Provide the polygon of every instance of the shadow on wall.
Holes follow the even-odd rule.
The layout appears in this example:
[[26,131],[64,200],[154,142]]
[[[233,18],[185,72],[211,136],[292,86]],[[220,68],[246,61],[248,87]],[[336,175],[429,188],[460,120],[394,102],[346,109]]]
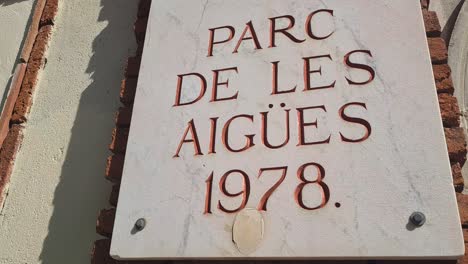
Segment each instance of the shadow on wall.
[[[90,254],[94,240],[99,238],[95,230],[98,213],[103,208],[109,207],[108,201],[111,185],[104,179],[106,160],[109,154],[108,148],[114,123],[114,114],[117,110],[119,105],[119,91],[120,83],[123,78],[126,59],[133,54],[136,46],[133,30],[133,24],[136,18],[138,1],[118,0],[101,0],[101,9],[99,15],[98,22],[106,22],[107,26],[95,37],[92,43],[93,54],[89,61],[86,73],[90,74],[93,82],[82,92],[67,152],[64,160],[59,183],[55,190],[53,204],[53,213],[48,226],[49,232],[44,242],[40,258],[41,263],[54,264],[72,263],[81,264],[90,262]],[[64,62],[64,66],[79,62]],[[64,17],[73,10],[64,11]]]
[[[0,0],[0,6],[7,6],[15,4],[20,2],[27,1],[29,1],[27,0]],[[30,1],[32,0],[29,0]]]

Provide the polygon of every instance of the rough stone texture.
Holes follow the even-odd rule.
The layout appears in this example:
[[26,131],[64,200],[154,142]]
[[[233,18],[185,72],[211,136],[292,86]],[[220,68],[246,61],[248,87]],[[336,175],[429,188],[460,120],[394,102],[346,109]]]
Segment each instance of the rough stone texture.
[[138,79],[136,78],[127,78],[122,81],[121,85],[120,96],[120,100],[124,105],[128,106],[132,105],[135,97]]
[[451,162],[459,162],[462,167],[466,159],[467,150],[466,147],[466,142],[464,133],[464,129],[460,127],[455,128],[445,128],[445,134],[448,150],[449,155]]
[[109,148],[112,152],[117,153],[125,153],[129,133],[129,129],[127,128],[115,128],[113,131],[111,145],[110,143]]
[[441,28],[437,15],[434,11],[431,11],[423,10],[423,15],[426,32],[427,36],[430,37],[439,37],[441,34]]
[[114,182],[120,182],[122,175],[124,163],[124,155],[120,154],[116,154],[114,155],[109,157],[107,161],[106,170],[106,178],[111,181]]
[[0,150],[0,211],[3,206],[4,200],[7,190],[13,168],[16,155],[20,147],[22,140],[23,136],[22,131],[23,127],[19,125],[13,125],[10,130]]
[[48,25],[50,26],[45,26],[40,29],[38,34],[28,63],[20,92],[16,103],[14,109],[12,117],[12,123],[22,123],[26,121],[33,101],[33,94],[38,80],[38,76],[41,69],[44,65],[45,61],[45,54],[48,46],[48,42],[51,35],[52,30],[52,26]]
[[109,203],[113,206],[117,206],[119,193],[120,188],[120,184],[114,184],[112,188],[111,194],[109,199]]
[[454,92],[454,87],[451,76],[451,70],[448,64],[443,64],[441,65],[433,65],[433,72],[438,93],[446,93],[453,94]]
[[97,221],[96,226],[96,232],[101,235],[107,237],[111,237],[115,218],[116,211],[115,207],[110,209],[104,209],[100,211]]
[[439,38],[428,38],[428,41],[431,59],[433,64],[447,64],[448,54],[447,50],[444,39],[437,37]]
[[451,165],[453,181],[456,193],[457,192],[462,192],[464,188],[464,179],[462,175],[462,172],[461,167],[459,163],[455,163],[451,164]]
[[126,77],[134,77],[138,76],[139,70],[140,69],[141,57],[135,56],[137,57],[132,57],[128,58],[126,70]]
[[44,11],[41,18],[40,23],[41,26],[46,25],[53,25],[55,20],[56,15],[58,11],[58,0],[47,0],[47,2],[45,6]]
[[441,112],[444,127],[456,127],[460,126],[460,112],[458,104],[457,98],[451,95],[447,94],[439,94],[438,98],[439,100],[439,104]]
[[129,127],[130,125],[132,114],[132,107],[120,107],[119,110],[116,115],[116,119],[115,121],[117,126],[120,127]]

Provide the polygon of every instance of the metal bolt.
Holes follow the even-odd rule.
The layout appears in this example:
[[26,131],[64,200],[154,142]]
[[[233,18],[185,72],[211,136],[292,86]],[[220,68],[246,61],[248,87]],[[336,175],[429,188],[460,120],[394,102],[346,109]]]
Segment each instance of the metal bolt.
[[424,214],[420,212],[415,212],[410,216],[410,220],[412,224],[418,227],[423,226],[426,221],[426,218]]
[[140,231],[144,229],[146,225],[146,220],[143,218],[141,218],[136,221],[134,226],[137,231]]

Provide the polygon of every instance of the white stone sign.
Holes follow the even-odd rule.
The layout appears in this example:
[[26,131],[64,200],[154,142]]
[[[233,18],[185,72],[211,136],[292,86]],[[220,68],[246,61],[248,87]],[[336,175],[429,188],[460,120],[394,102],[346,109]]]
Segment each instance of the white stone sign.
[[326,1],[310,0],[153,0],[134,109],[110,254],[119,259],[226,258],[324,258],[456,258],[464,253],[463,242],[448,158],[419,1],[397,0],[330,0]]

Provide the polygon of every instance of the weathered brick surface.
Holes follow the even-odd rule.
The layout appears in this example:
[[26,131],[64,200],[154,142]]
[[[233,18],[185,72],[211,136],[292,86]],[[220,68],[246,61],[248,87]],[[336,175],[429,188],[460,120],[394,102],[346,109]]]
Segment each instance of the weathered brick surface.
[[141,61],[141,57],[135,56],[137,57],[132,57],[128,58],[126,69],[125,73],[126,77],[137,77],[139,73],[140,65]]
[[111,241],[108,239],[103,239],[95,241],[92,251],[91,256],[92,257],[91,262],[93,264],[111,264],[116,263],[109,255]]
[[148,17],[149,15],[151,3],[151,0],[140,0],[138,11],[138,17]]
[[439,100],[439,104],[444,127],[459,127],[460,125],[460,112],[457,99],[453,96],[449,94],[439,94],[438,98]]
[[458,203],[460,216],[461,222],[464,227],[468,227],[468,195],[461,194],[457,193],[457,201]]
[[124,155],[122,154],[116,154],[114,155],[109,157],[107,161],[106,170],[106,178],[111,181],[114,182],[120,182],[122,175],[124,163]]
[[45,26],[40,29],[38,34],[28,63],[20,92],[13,111],[12,120],[13,123],[22,123],[26,121],[33,101],[32,97],[35,90],[38,79],[39,73],[44,64],[45,55],[48,45],[48,41],[51,35],[52,30],[52,26]]
[[464,188],[464,178],[463,178],[460,164],[458,162],[456,163],[451,164],[451,166],[453,181],[455,189],[458,192],[462,192]]
[[120,107],[119,110],[116,115],[116,119],[115,121],[117,126],[120,127],[129,127],[130,125],[132,114],[132,107]]
[[439,37],[441,34],[441,28],[436,12],[432,11],[423,10],[424,26],[425,24],[426,33],[428,37]]
[[28,33],[24,42],[20,57],[20,61],[24,62],[28,61],[35,41],[40,27],[39,28],[41,18],[43,13],[46,2],[46,0],[37,0],[34,9],[31,20],[31,22],[30,26],[28,30]]
[[96,225],[96,232],[101,235],[107,237],[111,237],[112,234],[115,217],[116,212],[115,208],[110,208],[112,209],[105,209],[100,211]]
[[135,33],[135,35],[137,42],[142,42],[144,41],[147,27],[148,18],[144,17],[140,18],[138,18],[134,25]]
[[129,133],[129,129],[127,128],[115,128],[113,131],[112,136],[112,140],[110,145],[109,148],[112,152],[116,153],[120,153],[124,154],[126,150],[126,147]]
[[3,142],[7,135],[10,128],[10,123],[13,111],[22,85],[24,76],[26,71],[26,63],[19,63],[16,67],[12,82],[9,88],[9,93],[4,104],[3,108],[0,112],[0,148]]
[[124,105],[129,106],[133,104],[136,92],[137,85],[138,79],[136,78],[127,78],[122,81],[121,85],[120,96],[120,100]]
[[464,129],[460,127],[455,128],[445,128],[445,136],[447,144],[448,150],[449,155],[451,162],[458,162],[462,167],[466,159],[467,150],[466,147],[467,147],[464,133]]
[[47,0],[47,2],[45,6],[44,11],[41,18],[40,23],[41,26],[46,25],[53,25],[58,11],[58,4],[59,0]]
[[427,11],[429,4],[429,0],[420,0],[421,5],[422,9],[426,9]]
[[441,64],[443,65],[433,65],[433,72],[438,93],[446,93],[453,94],[454,90],[454,88],[451,76],[451,71],[450,67],[446,64]]
[[117,206],[119,193],[120,189],[120,184],[114,184],[112,188],[111,194],[109,199],[109,203],[113,206]]
[[7,187],[9,183],[12,171],[13,171],[14,161],[21,144],[23,136],[22,131],[23,127],[20,125],[13,125],[9,131],[7,136],[4,141],[0,150],[0,209],[2,207],[7,190]]
[[448,54],[445,42],[442,38],[438,37],[436,38],[428,38],[428,41],[431,59],[433,64],[443,64],[447,63]]

